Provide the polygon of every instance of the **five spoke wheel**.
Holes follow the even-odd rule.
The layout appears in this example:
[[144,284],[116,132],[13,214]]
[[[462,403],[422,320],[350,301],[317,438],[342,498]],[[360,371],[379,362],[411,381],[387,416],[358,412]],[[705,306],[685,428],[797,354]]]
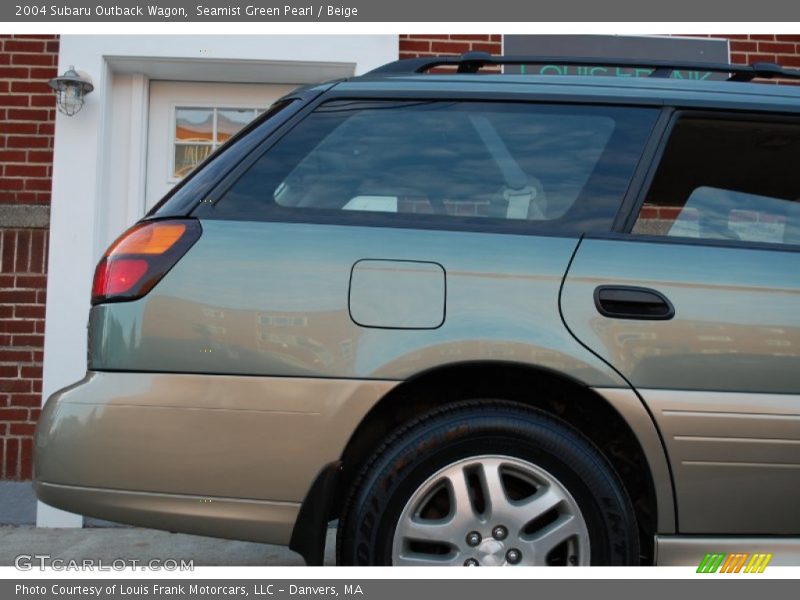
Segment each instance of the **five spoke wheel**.
[[630,565],[639,563],[639,533],[635,513],[622,482],[607,459],[580,431],[556,417],[518,403],[494,400],[467,400],[436,408],[407,423],[386,440],[353,480],[341,514],[337,538],[337,563],[343,565],[479,566],[525,566]]
[[460,460],[447,466],[431,476],[414,492],[402,512],[393,537],[392,562],[399,565],[454,565],[477,566],[566,564],[571,565],[589,565],[589,534],[578,505],[565,487],[553,476],[530,462],[508,456],[484,455]]

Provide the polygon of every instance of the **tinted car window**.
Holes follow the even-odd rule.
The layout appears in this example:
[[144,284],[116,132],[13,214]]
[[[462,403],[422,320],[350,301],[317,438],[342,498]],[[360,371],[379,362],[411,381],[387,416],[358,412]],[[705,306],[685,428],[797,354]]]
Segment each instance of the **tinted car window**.
[[607,227],[615,215],[656,114],[651,109],[459,102],[334,101],[325,103],[259,158],[215,205],[204,205],[197,211],[201,216],[236,219],[315,219],[383,224],[437,224],[446,228],[458,223],[501,222],[537,224],[561,231]]
[[797,164],[800,153],[800,124],[791,123],[698,119],[685,119],[677,124],[665,150],[664,155],[632,233],[687,238],[782,244],[800,244],[800,180],[797,176]]

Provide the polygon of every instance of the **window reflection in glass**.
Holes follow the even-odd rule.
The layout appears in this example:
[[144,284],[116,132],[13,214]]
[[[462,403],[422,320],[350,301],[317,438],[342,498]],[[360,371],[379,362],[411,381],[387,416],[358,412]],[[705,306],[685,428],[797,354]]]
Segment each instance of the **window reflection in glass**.
[[212,148],[211,144],[202,145],[198,144],[179,144],[175,146],[174,165],[173,176],[177,178],[183,178],[197,166],[201,162],[211,154]]
[[217,111],[217,142],[222,143],[230,138],[250,121],[254,118],[255,114],[252,109],[221,109]]
[[189,142],[213,142],[214,118],[214,110],[209,108],[176,108],[176,128],[175,135],[176,141]]
[[245,108],[219,108],[175,107],[175,123],[172,177],[177,180],[183,178],[220,146],[251,121],[263,109]]

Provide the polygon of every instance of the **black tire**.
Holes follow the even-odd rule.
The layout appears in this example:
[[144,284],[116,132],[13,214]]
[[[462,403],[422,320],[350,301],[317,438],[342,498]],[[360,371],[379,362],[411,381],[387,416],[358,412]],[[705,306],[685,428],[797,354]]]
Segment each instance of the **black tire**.
[[635,514],[628,495],[612,467],[601,453],[585,436],[568,424],[546,413],[510,402],[491,400],[464,401],[434,410],[416,419],[392,435],[368,462],[356,478],[342,511],[337,538],[337,565],[392,565],[392,546],[396,527],[404,508],[417,489],[433,475],[448,466],[473,456],[494,455],[513,457],[542,469],[555,478],[571,495],[578,507],[588,532],[590,565],[639,565],[639,544]]

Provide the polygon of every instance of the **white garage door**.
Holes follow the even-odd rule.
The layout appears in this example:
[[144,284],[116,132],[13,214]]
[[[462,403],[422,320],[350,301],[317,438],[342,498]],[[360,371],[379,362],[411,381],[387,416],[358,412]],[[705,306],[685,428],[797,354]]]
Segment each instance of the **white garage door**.
[[296,87],[295,85],[259,84],[235,84],[153,81],[150,85],[150,98],[146,188],[146,208],[150,208],[177,183],[210,153],[276,100]]

